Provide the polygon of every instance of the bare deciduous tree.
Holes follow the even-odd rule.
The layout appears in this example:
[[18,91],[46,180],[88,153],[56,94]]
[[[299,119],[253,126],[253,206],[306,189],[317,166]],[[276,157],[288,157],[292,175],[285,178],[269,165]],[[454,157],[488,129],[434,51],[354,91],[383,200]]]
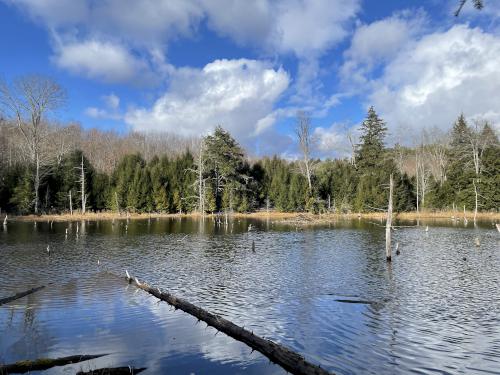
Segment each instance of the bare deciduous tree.
[[447,179],[447,169],[449,160],[448,155],[449,145],[450,141],[449,134],[444,133],[437,128],[435,128],[428,132],[424,130],[423,137],[425,143],[430,171],[435,181],[439,182],[441,186]]
[[47,156],[44,153],[44,144],[46,144],[49,132],[49,128],[46,123],[46,117],[48,113],[56,110],[63,105],[66,97],[65,92],[56,82],[49,78],[36,75],[20,77],[10,86],[3,82],[0,83],[0,103],[5,111],[12,116],[26,143],[30,157],[31,162],[34,167],[34,191],[35,195],[34,204],[34,212],[38,214],[39,202],[39,189],[42,176],[41,169]]
[[300,110],[297,114],[297,123],[296,132],[300,149],[302,153],[302,161],[301,165],[303,174],[305,175],[308,183],[308,188],[310,193],[312,194],[312,175],[314,163],[311,158],[311,154],[313,146],[313,139],[311,133],[311,125],[310,116],[306,113]]
[[85,181],[85,176],[84,157],[82,153],[81,159],[81,163],[79,167],[74,167],[79,170],[80,174],[79,180],[77,181],[81,184],[80,185],[81,203],[81,213],[84,214],[86,213],[86,205],[88,194],[86,194]]

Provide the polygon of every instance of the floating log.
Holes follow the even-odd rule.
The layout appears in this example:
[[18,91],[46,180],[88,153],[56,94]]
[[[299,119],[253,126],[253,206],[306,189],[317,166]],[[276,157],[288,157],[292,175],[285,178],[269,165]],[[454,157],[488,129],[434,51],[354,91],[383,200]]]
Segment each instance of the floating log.
[[85,372],[83,371],[77,372],[77,375],[130,375],[137,374],[147,369],[145,368],[136,368],[127,366],[127,367],[105,368],[98,369],[92,370]]
[[134,284],[141,289],[160,299],[181,310],[195,317],[218,330],[235,339],[246,344],[251,348],[258,351],[267,357],[270,361],[279,365],[284,369],[289,372],[296,375],[326,375],[330,373],[320,367],[307,362],[304,357],[283,346],[267,339],[262,338],[222,317],[211,313],[182,299],[175,296],[168,292],[162,291],[158,288],[154,288],[145,283],[140,283],[136,277],[129,277],[128,272],[126,279],[130,284]]
[[57,366],[62,366],[70,364],[77,363],[101,357],[108,354],[98,354],[96,355],[75,355],[66,357],[62,357],[53,359],[49,358],[43,358],[35,360],[26,360],[17,362],[13,364],[5,365],[0,365],[0,374],[24,373],[34,371],[40,371],[48,369]]
[[12,296],[1,299],[0,300],[0,305],[5,304],[23,297],[36,292],[46,287],[44,286],[40,286],[30,289],[30,290],[18,293]]

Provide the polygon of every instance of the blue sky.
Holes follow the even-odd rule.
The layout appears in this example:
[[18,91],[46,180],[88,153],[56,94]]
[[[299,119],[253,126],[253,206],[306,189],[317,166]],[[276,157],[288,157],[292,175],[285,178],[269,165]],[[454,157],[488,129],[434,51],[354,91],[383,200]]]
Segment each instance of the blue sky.
[[166,131],[189,136],[205,134],[219,124],[231,131],[251,154],[293,154],[295,150],[293,131],[296,111],[305,110],[311,114],[318,154],[329,156],[347,153],[347,133],[354,133],[369,106],[373,105],[387,122],[390,132],[389,142],[413,143],[424,130],[434,133],[447,130],[461,111],[471,120],[488,120],[499,130],[500,116],[497,93],[500,86],[500,35],[497,21],[500,10],[500,0],[485,0],[486,8],[479,12],[466,5],[458,19],[452,15],[459,1],[451,0],[404,1],[340,0],[62,0],[0,0],[0,77],[8,81],[23,74],[39,73],[51,76],[68,91],[68,103],[56,115],[63,121],[77,121],[87,128],[113,129],[117,131]]

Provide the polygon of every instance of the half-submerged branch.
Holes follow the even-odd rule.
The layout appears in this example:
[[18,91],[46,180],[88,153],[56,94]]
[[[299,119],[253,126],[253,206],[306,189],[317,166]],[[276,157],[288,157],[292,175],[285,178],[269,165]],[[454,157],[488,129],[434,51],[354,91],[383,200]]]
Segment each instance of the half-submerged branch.
[[5,365],[0,365],[0,374],[4,374],[23,373],[34,371],[40,371],[48,369],[57,366],[62,366],[70,364],[77,363],[101,357],[108,354],[99,354],[97,355],[75,355],[66,357],[62,357],[53,359],[47,358],[43,358],[35,360],[26,360],[17,362],[13,364]]
[[18,293],[12,296],[1,299],[0,300],[0,305],[2,305],[18,299],[28,295],[36,292],[46,287],[44,286],[41,286],[30,289],[30,290]]
[[141,283],[137,278],[130,277],[127,271],[127,279],[129,283],[134,284],[141,289],[179,309],[195,317],[218,330],[235,339],[246,344],[254,350],[258,351],[290,373],[297,375],[326,375],[330,373],[320,367],[307,362],[302,356],[279,344],[267,339],[262,338],[247,330],[217,315],[211,313],[186,301],[158,288],[154,288],[145,283]]

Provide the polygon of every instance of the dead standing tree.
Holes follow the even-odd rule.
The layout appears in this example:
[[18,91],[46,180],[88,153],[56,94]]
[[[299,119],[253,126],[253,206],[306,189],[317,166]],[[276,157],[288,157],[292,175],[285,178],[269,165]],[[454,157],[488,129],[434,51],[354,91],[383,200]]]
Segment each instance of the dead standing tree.
[[66,96],[64,90],[55,82],[49,78],[33,75],[35,76],[26,76],[16,80],[12,86],[10,86],[3,82],[0,83],[0,103],[7,114],[11,115],[22,135],[27,145],[29,152],[30,161],[34,167],[34,213],[38,213],[40,200],[39,195],[39,190],[42,177],[41,168],[46,155],[44,153],[44,144],[47,140],[47,128],[44,122],[48,113],[57,109],[63,105]]
[[391,251],[391,235],[392,223],[393,201],[393,176],[391,173],[390,178],[389,189],[388,210],[387,210],[386,229],[385,235],[386,239],[386,261],[389,262],[392,260]]
[[[83,153],[81,157],[81,162],[80,166],[74,168],[80,171],[80,176],[78,180],[80,184],[81,203],[81,213],[84,214],[86,213],[86,205],[88,194],[86,194],[85,185],[85,173],[84,158]],[[70,198],[71,200],[71,196],[70,194]]]
[[207,179],[205,176],[206,170],[205,149],[204,139],[201,139],[198,146],[198,154],[196,160],[195,168],[189,168],[185,170],[196,174],[197,178],[193,185],[197,190],[198,195],[186,198],[194,198],[198,200],[198,205],[197,203],[198,210],[201,216],[204,216],[206,208],[205,206],[206,188],[206,183]]
[[310,116],[306,112],[300,111],[297,114],[297,120],[296,133],[300,150],[302,154],[302,162],[301,164],[303,173],[307,179],[309,192],[312,196],[312,172],[314,164],[311,159],[311,155],[313,144],[313,139],[311,133],[311,125]]

